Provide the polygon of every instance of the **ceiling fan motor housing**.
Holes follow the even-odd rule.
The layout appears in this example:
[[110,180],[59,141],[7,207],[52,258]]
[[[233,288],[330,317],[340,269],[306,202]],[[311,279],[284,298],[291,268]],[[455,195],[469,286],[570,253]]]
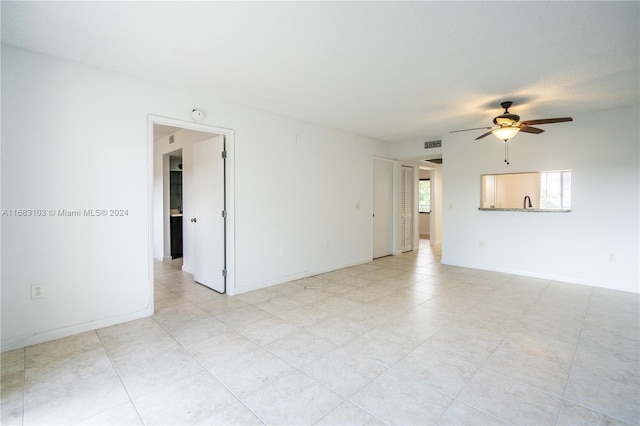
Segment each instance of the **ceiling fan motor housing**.
[[518,123],[520,119],[519,115],[509,113],[508,108],[511,107],[512,103],[511,101],[505,101],[501,103],[501,107],[505,109],[504,113],[498,116],[493,119],[493,123],[502,127],[507,126],[512,126]]
[[502,126],[510,126],[514,125],[519,122],[520,118],[520,116],[515,114],[506,113],[501,115],[494,118],[493,121],[494,124]]

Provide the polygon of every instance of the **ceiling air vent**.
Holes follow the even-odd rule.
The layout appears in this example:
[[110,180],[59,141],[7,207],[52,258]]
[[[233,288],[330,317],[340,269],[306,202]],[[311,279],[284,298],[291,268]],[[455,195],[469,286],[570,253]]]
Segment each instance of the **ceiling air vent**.
[[440,140],[437,140],[433,141],[425,141],[424,144],[424,149],[438,148],[442,146],[442,141]]

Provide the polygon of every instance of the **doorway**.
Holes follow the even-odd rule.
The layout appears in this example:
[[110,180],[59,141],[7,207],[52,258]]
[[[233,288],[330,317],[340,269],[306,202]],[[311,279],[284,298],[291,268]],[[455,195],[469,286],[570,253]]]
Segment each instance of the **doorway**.
[[170,260],[175,261],[182,258],[183,254],[183,183],[183,179],[182,149],[168,153],[169,161],[169,209],[170,223],[169,230]]
[[[170,191],[169,156],[164,156],[165,153],[181,150],[182,156],[182,203],[179,208],[182,212],[183,238],[183,271],[194,274],[197,267],[195,236],[204,234],[195,230],[195,226],[219,219],[222,225],[218,227],[219,234],[212,238],[219,246],[212,255],[206,255],[198,263],[222,265],[216,273],[222,278],[222,286],[214,286],[203,283],[219,292],[225,292],[231,295],[235,294],[234,221],[234,164],[234,131],[229,129],[154,116],[148,116],[148,139],[149,179],[150,251],[149,260],[150,282],[153,283],[153,260],[164,261],[171,258],[170,217],[175,210],[171,208]],[[194,185],[194,171],[193,167],[194,147],[198,142],[201,146],[220,144],[225,154],[208,149],[205,155],[224,161],[224,166],[220,166],[214,173],[218,173],[214,179],[210,176],[203,178],[217,181],[205,191],[198,190]],[[219,212],[205,213],[198,221],[193,200],[212,197],[210,189],[215,186],[220,188],[216,191],[224,198]],[[165,144],[176,143],[171,147],[154,143],[160,132],[169,132]],[[175,140],[167,141],[171,134],[176,135]],[[206,196],[197,196],[197,192],[206,192]],[[218,209],[220,204],[216,201],[213,208]],[[166,174],[162,164],[166,162]],[[202,143],[210,139],[211,143]],[[210,262],[213,257],[217,262]],[[182,146],[178,139],[183,141]]]
[[394,222],[393,212],[394,182],[394,162],[390,160],[373,158],[373,212],[372,216],[373,224],[373,231],[372,258],[377,258],[393,254],[394,250],[394,240],[393,236]]
[[400,190],[400,251],[404,253],[414,249],[414,168],[411,166],[401,165]]

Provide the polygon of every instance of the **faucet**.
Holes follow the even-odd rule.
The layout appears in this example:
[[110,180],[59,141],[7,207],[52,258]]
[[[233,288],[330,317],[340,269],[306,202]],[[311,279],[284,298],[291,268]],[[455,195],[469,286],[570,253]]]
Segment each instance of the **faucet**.
[[[524,198],[523,203],[523,209],[531,208],[533,207],[531,201],[530,196],[526,195]],[[527,203],[528,200],[528,205]]]

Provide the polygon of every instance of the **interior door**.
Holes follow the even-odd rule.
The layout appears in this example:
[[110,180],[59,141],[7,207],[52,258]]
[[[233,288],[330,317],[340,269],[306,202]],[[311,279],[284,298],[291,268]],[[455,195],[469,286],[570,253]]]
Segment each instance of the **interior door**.
[[224,293],[226,289],[225,270],[225,220],[224,216],[225,204],[224,159],[222,153],[224,149],[224,136],[217,136],[213,138],[195,143],[193,150],[193,163],[194,213],[190,223],[194,229],[194,280],[220,293]]
[[393,163],[389,161],[373,159],[373,258],[376,258],[393,254]]

